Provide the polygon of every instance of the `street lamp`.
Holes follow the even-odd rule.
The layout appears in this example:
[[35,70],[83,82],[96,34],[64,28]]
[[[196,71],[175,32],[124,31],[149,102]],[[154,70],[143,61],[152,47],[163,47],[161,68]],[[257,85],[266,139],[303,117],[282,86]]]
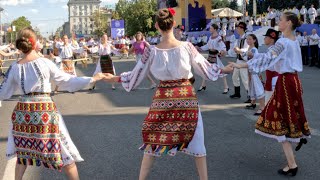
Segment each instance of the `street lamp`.
[[2,28],[2,20],[1,22],[2,11],[4,10],[1,6],[0,9],[0,44],[1,46],[3,42],[3,38],[2,31],[3,33]]

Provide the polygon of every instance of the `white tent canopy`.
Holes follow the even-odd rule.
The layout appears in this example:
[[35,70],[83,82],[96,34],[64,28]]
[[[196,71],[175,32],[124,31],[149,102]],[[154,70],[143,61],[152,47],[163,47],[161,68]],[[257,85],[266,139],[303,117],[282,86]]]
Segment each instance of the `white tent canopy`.
[[243,14],[237,11],[233,10],[229,8],[221,8],[219,9],[213,9],[211,12],[214,17],[218,17],[216,16],[223,17],[239,17],[243,16]]

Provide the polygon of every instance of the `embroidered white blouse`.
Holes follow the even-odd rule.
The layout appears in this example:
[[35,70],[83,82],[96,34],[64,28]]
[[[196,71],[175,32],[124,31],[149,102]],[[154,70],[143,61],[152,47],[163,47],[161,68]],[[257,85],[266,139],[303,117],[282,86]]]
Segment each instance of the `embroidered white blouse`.
[[299,42],[297,39],[294,41],[287,38],[280,38],[276,43],[276,44],[268,49],[268,51],[269,52],[256,54],[251,60],[247,62],[249,71],[259,73],[264,71],[268,69],[273,69],[280,74],[286,73],[301,72],[303,68],[302,63],[301,51],[300,47]]
[[45,58],[38,58],[36,60],[21,64],[14,62],[10,67],[7,72],[4,80],[0,86],[0,100],[8,99],[17,91],[18,94],[27,94],[32,92],[36,92],[51,93],[51,85],[50,80],[54,81],[60,90],[65,90],[71,92],[79,90],[84,88],[92,82],[92,77],[76,77],[66,73],[62,71],[51,61]]
[[181,42],[181,45],[177,47],[169,49],[160,49],[154,46],[150,46],[149,48],[146,48],[142,58],[137,64],[133,70],[129,72],[125,72],[121,74],[121,78],[122,84],[126,91],[130,91],[139,85],[147,74],[151,72],[154,77],[159,80],[163,81],[185,79],[190,79],[193,75],[190,68],[193,68],[196,74],[200,75],[201,77],[205,79],[214,81],[218,79],[221,70],[216,63],[210,64],[196,49],[191,43],[187,42]]
[[222,39],[221,36],[214,37],[210,36],[209,40],[206,45],[205,45],[200,48],[205,51],[210,50],[218,50],[219,52],[222,51],[226,51],[226,48],[225,44]]
[[103,44],[99,44],[101,45],[90,48],[90,52],[93,53],[97,53],[101,56],[102,55],[107,55],[111,54],[112,50],[111,51],[111,46],[112,45],[108,44],[105,46]]

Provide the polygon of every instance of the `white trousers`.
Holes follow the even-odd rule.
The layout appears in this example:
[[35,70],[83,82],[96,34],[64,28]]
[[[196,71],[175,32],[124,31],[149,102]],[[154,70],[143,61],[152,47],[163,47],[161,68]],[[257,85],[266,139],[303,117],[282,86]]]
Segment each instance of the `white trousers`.
[[[243,68],[239,69],[238,68],[234,68],[233,74],[232,77],[233,84],[235,87],[239,87],[240,85],[240,76],[242,81],[242,82],[247,92],[248,90],[248,70],[247,68]],[[235,63],[242,64],[240,63],[245,63],[245,61],[237,60],[237,62]]]
[[311,25],[312,24],[314,24],[315,18],[315,16],[313,15],[309,15]]

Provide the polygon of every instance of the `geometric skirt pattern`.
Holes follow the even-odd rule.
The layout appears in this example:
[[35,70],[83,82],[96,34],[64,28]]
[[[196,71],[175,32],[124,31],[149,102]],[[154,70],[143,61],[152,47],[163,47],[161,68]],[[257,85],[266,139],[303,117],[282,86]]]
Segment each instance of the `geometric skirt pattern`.
[[297,73],[287,73],[283,74],[280,74],[277,81],[274,92],[271,98],[264,109],[256,124],[256,133],[268,137],[273,138],[281,142],[288,141],[295,142],[299,142],[301,138],[310,136],[310,131],[308,123],[305,116],[304,108],[302,98],[302,87],[299,79]]
[[66,73],[67,73],[71,75],[76,75],[74,63],[72,60],[62,60],[62,70]]
[[198,118],[198,101],[194,90],[189,80],[181,79],[183,80],[161,81],[156,91],[149,111],[142,125],[142,134],[143,144],[139,149],[159,154],[167,154],[172,149],[176,148],[180,151],[188,146],[194,135],[197,126]]
[[13,126],[12,130],[13,138],[16,150],[18,164],[40,166],[42,165],[47,168],[60,170],[63,165],[61,154],[61,152],[59,122],[59,117],[55,103],[51,99],[50,95],[43,94],[43,95],[30,96],[26,95],[23,96],[16,106],[12,114],[12,122]]
[[101,56],[100,57],[100,64],[102,73],[109,73],[114,75],[115,74],[114,72],[113,63],[111,57],[108,55],[103,55]]

